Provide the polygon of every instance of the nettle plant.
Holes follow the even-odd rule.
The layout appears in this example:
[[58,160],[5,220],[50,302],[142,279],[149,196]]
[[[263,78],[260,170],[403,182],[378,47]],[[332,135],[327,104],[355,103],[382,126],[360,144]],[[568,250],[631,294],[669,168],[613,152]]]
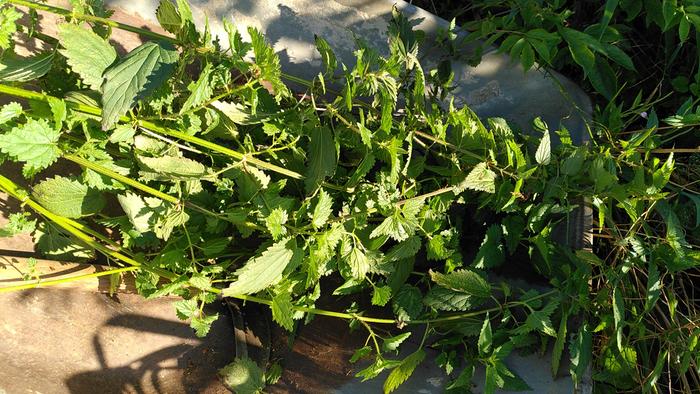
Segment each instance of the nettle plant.
[[[450,88],[444,70],[423,70],[417,54],[424,35],[398,12],[388,26],[389,56],[384,58],[358,38],[354,66],[339,64],[327,42],[316,38],[324,68],[312,82],[282,73],[278,57],[259,31],[250,27],[248,43],[231,23],[223,22],[229,37],[225,45],[196,28],[187,2],[162,0],[156,15],[169,37],[112,21],[100,3],[75,2],[73,11],[17,0],[2,6],[0,93],[16,100],[0,107],[0,150],[4,161],[19,163],[28,186],[19,186],[14,173],[0,176],[0,189],[20,201],[26,211],[12,214],[3,234],[32,233],[41,252],[51,259],[99,261],[112,267],[98,275],[111,275],[115,283],[130,270],[143,297],[181,296],[174,309],[202,337],[218,317],[203,308],[221,296],[269,305],[274,322],[292,332],[319,314],[339,318],[367,332],[367,341],[349,361],[366,363],[356,376],[369,380],[390,369],[383,388],[389,393],[402,384],[433,349],[437,362],[449,377],[448,392],[469,392],[475,367],[485,367],[485,391],[528,389],[527,383],[506,367],[505,358],[513,352],[542,352],[552,344],[552,374],[558,374],[565,348],[570,355],[569,369],[578,385],[595,355],[594,377],[620,388],[654,388],[667,367],[685,367],[669,375],[669,379],[697,378],[696,335],[690,309],[669,301],[674,283],[665,284],[671,273],[690,269],[700,258],[683,237],[675,214],[663,198],[675,161],[650,158],[659,142],[652,127],[615,146],[573,146],[566,129],[556,131],[561,143],[555,148],[547,125],[536,119],[534,137],[514,132],[503,119],[489,119],[485,126],[469,108],[456,108],[440,100]],[[554,241],[552,235],[566,225],[568,213],[591,200],[599,221],[620,231],[620,243],[605,263],[591,252],[575,251]],[[240,393],[262,391],[264,367],[240,358],[227,369],[227,382]],[[491,272],[506,272],[519,260],[546,280],[551,290],[523,289],[496,278]],[[121,57],[108,41],[112,27],[137,32],[150,40]],[[24,58],[13,53],[14,36],[43,40],[47,51]],[[36,31],[37,10],[64,16],[55,38]],[[18,25],[20,14],[11,3],[30,8],[28,22]],[[398,353],[411,335],[423,335],[419,345]],[[657,328],[659,315],[670,325],[684,324],[673,333]],[[339,307],[333,311],[315,307],[321,296]],[[653,359],[653,369],[637,367],[641,359]],[[306,87],[292,93],[284,79]],[[235,379],[242,371],[255,379]],[[37,286],[35,282],[2,291]]]

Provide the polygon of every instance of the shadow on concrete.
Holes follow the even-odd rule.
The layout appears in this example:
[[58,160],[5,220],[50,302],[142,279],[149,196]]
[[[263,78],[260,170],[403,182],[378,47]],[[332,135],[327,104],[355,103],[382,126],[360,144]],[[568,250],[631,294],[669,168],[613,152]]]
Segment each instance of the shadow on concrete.
[[[123,393],[127,392],[168,394],[173,393],[224,393],[228,391],[219,384],[217,376],[218,369],[233,361],[235,354],[232,327],[229,316],[224,307],[212,306],[207,313],[221,313],[219,319],[214,323],[211,334],[197,343],[193,343],[193,333],[188,324],[135,313],[121,313],[108,320],[96,330],[92,340],[94,355],[101,365],[99,369],[80,372],[68,377],[65,381],[70,393],[79,394],[95,393],[97,387],[100,393]],[[127,364],[113,365],[105,349],[105,343],[116,339],[103,332],[114,332],[117,329],[127,329],[118,340],[131,341],[124,344],[124,351],[128,352],[130,347],[139,346],[139,339],[145,332],[170,337],[181,338],[183,342],[164,347],[148,354],[134,359]]]

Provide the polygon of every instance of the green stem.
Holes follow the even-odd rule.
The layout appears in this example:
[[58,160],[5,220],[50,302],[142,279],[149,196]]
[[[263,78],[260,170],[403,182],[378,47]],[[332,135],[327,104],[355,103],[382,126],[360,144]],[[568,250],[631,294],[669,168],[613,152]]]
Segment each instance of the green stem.
[[381,356],[381,348],[377,340],[377,336],[372,328],[367,322],[360,320],[360,322],[365,328],[368,332],[370,337],[374,344],[377,356]]
[[[186,134],[174,129],[157,125],[155,123],[137,118],[133,119],[123,115],[118,121],[125,123],[135,123],[139,126],[156,133],[164,134],[217,152],[262,169],[269,170],[294,179],[302,179],[305,177],[298,173],[253,157],[222,146],[206,140]],[[28,90],[3,84],[0,84],[0,93],[26,99],[47,102],[55,97],[41,93]],[[80,112],[96,116],[101,116],[102,112],[100,108],[78,103],[70,102],[66,102],[67,107]]]
[[[65,155],[63,157],[79,165],[90,169],[94,171],[140,190],[160,199],[178,206],[183,205],[188,208],[221,220],[230,221],[227,217],[187,201],[183,201],[177,198],[161,192],[142,183],[122,175],[98,164],[72,154]],[[264,228],[253,223],[247,222],[244,225],[251,228],[260,230]]]
[[48,12],[67,17],[69,17],[84,21],[98,23],[152,38],[176,43],[178,41],[175,38],[141,28],[122,23],[106,18],[99,17],[91,15],[73,13],[71,10],[63,8],[25,0],[8,0],[7,3],[30,8],[41,11]]
[[170,128],[159,126],[151,122],[137,119],[138,125],[147,129],[174,137],[228,156],[262,169],[266,169],[294,179],[302,179],[305,177],[298,173],[276,165],[260,160],[249,155],[238,152],[209,141],[192,136]]
[[0,175],[0,189],[30,208],[40,215],[44,217],[91,248],[105,255],[134,267],[140,268],[171,280],[175,279],[177,275],[159,268],[145,267],[136,259],[126,255],[120,251],[110,249],[96,241],[84,232],[72,226],[69,220],[51,212],[36,202],[30,199],[28,193],[22,189],[12,181],[4,176]]
[[[54,223],[90,247],[106,255],[130,265],[134,268],[140,268],[154,273],[162,277],[173,280],[177,277],[174,273],[157,268],[146,267],[136,260],[117,251],[112,250],[97,242],[81,231],[73,227],[62,217],[54,214],[29,198],[27,193],[6,177],[0,175],[0,190],[5,192],[17,199]],[[345,313],[293,305],[294,310],[317,315],[321,315],[349,320],[356,319],[363,322],[382,324],[397,324],[396,320],[383,318],[367,317],[355,314]],[[410,325],[456,321],[466,318],[481,315],[485,313],[500,310],[502,306],[487,309],[442,317],[433,319],[413,320],[405,323]],[[249,295],[233,295],[232,298],[268,305],[272,304],[271,300]],[[552,291],[535,296],[523,301],[507,304],[506,307],[546,297],[557,292],[556,289]],[[213,288],[209,290],[220,295],[221,289]]]
[[441,323],[460,320],[481,315],[487,313],[499,311],[503,309],[524,304],[528,302],[547,297],[558,292],[558,290],[551,290],[551,291],[537,295],[522,301],[516,301],[490,308],[476,311],[463,313],[447,316],[439,317],[434,319],[414,320],[406,323],[411,324],[418,324]]
[[34,288],[51,286],[63,284],[86,279],[126,272],[138,270],[140,267],[130,266],[131,267],[126,267],[80,275],[65,278],[50,280],[44,280],[46,281],[39,280],[29,283],[4,287],[0,287],[0,293],[16,291]]
[[[345,313],[319,309],[299,306],[293,306],[294,310],[317,315],[321,315],[349,320],[356,319],[363,322],[385,324],[394,324],[397,322],[392,319],[377,318],[371,317],[366,317],[354,314]],[[249,301],[261,304],[268,305],[268,306],[272,304],[271,300],[249,295],[231,295],[230,297],[245,301]],[[221,293],[220,289],[211,288],[211,290],[216,293]]]
[[159,191],[142,183],[108,169],[98,164],[72,154],[66,154],[64,158],[77,164],[114,179],[120,182],[147,193],[173,204],[180,205],[180,200],[174,197]]

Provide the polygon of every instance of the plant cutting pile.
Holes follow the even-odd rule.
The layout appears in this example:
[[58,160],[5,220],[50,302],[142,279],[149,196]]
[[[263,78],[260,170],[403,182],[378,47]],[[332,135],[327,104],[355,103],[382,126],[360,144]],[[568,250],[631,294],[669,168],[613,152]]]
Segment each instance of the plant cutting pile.
[[[138,292],[147,298],[176,295],[175,312],[203,337],[218,317],[204,308],[222,296],[269,305],[274,322],[292,333],[319,314],[348,320],[349,328],[367,332],[366,346],[357,349],[350,362],[365,362],[356,376],[368,380],[389,369],[383,390],[390,393],[403,383],[433,348],[439,365],[449,377],[448,392],[469,392],[475,367],[485,366],[484,391],[529,389],[529,385],[503,362],[511,352],[541,352],[552,346],[552,374],[567,367],[577,385],[592,363],[597,377],[621,389],[655,391],[659,381],[698,382],[697,321],[693,298],[675,297],[693,279],[700,254],[687,239],[670,197],[679,193],[669,182],[675,167],[673,152],[662,149],[657,118],[615,144],[573,145],[567,129],[551,130],[540,118],[533,121],[534,133],[521,133],[499,118],[482,121],[468,108],[456,108],[448,99],[453,77],[446,62],[432,70],[420,62],[419,50],[425,35],[397,11],[388,27],[389,54],[386,58],[357,38],[354,65],[341,64],[324,38],[315,39],[324,66],[312,82],[282,73],[277,55],[259,31],[249,27],[246,38],[226,20],[226,43],[212,38],[207,26],[197,29],[187,2],[162,0],[156,15],[167,36],[112,21],[100,2],[75,2],[72,11],[23,0],[14,0],[0,7],[0,94],[10,102],[0,108],[0,151],[5,162],[0,189],[21,202],[24,211],[12,214],[3,234],[31,233],[44,256],[62,260],[97,261],[112,268],[99,272],[118,281],[122,275],[135,275]],[[604,257],[560,244],[552,236],[566,228],[570,213],[591,202],[600,228],[612,228],[617,242]],[[548,287],[548,291],[519,287],[499,278],[516,264],[530,268]],[[246,359],[238,359],[228,370],[257,376],[238,385],[229,378],[237,392],[262,391],[264,371]],[[113,28],[138,32],[149,40],[122,56],[108,41]],[[38,11],[56,13],[66,18],[53,37],[37,31]],[[13,51],[16,36],[42,41],[46,51],[22,58]],[[417,347],[398,355],[410,336],[422,336]],[[687,127],[677,116],[666,121],[671,128]],[[334,311],[316,307],[320,299],[331,300]],[[441,39],[448,48],[457,37],[448,31]],[[17,5],[28,8],[28,18],[21,23]],[[291,90],[285,80],[304,88]]]

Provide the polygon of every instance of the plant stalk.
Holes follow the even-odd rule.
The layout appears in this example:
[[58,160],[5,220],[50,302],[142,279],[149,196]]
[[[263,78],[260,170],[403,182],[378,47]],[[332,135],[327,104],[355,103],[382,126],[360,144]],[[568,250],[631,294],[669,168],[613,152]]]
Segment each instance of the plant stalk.
[[140,268],[135,266],[131,266],[129,267],[125,267],[104,271],[97,272],[64,278],[51,280],[42,280],[38,279],[29,283],[3,287],[0,287],[0,293],[4,293],[41,287],[45,287],[63,284],[86,279],[126,272],[134,271]]
[[105,255],[120,261],[134,267],[140,268],[171,280],[175,279],[177,275],[162,269],[144,266],[141,262],[121,252],[121,250],[113,250],[96,241],[84,232],[72,226],[69,220],[51,212],[38,203],[29,198],[28,193],[22,189],[12,181],[4,176],[0,175],[0,190],[18,200],[24,205],[28,206],[37,213],[46,218],[82,242],[89,247]]
[[[222,146],[206,140],[186,134],[174,129],[157,125],[152,122],[136,118],[133,119],[122,115],[118,121],[125,123],[135,123],[139,126],[156,133],[164,134],[211,150],[220,153],[251,165],[261,169],[269,170],[294,179],[302,179],[305,177],[298,173],[253,157]],[[0,94],[5,94],[25,99],[46,102],[55,97],[41,93],[28,90],[3,84],[0,84]],[[100,108],[78,103],[70,102],[66,102],[67,107],[80,112],[96,116],[101,116],[102,112]]]
[[27,0],[8,0],[7,3],[30,8],[80,20],[88,22],[93,22],[116,28],[152,38],[172,42],[178,42],[175,38],[141,28],[122,23],[109,19],[90,15],[73,13],[71,10],[59,7]]

